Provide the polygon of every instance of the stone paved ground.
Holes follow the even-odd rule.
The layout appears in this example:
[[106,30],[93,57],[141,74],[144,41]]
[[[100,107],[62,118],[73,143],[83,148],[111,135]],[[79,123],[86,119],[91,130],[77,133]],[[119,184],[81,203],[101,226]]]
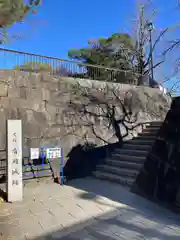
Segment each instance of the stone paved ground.
[[10,204],[0,204],[0,240],[15,239],[13,240],[30,239],[38,240],[51,239],[74,240],[76,239],[89,240],[119,240],[132,239],[137,240],[141,239],[156,240],[154,239],[173,240],[180,239],[180,216],[174,214],[144,199],[129,192],[121,186],[89,178],[73,181],[67,186],[59,186],[48,180],[37,183],[34,181],[26,185],[24,191],[24,200],[22,203]]

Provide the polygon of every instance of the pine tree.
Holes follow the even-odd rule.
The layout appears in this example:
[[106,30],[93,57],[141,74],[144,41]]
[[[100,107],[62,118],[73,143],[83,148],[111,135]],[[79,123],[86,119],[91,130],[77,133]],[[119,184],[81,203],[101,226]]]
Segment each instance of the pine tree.
[[37,11],[37,6],[40,5],[41,1],[39,0],[29,0],[26,4],[24,0],[0,0],[0,36],[1,34],[0,40],[2,44],[4,41],[6,29],[12,25],[18,22],[22,22],[29,13],[36,13]]

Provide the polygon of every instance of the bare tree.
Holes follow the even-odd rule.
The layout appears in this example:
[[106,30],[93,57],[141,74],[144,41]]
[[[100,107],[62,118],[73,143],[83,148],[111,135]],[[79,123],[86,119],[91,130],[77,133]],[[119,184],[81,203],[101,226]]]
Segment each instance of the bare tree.
[[[143,123],[139,121],[138,116],[140,109],[144,109],[136,91],[132,91],[128,89],[120,93],[118,85],[109,84],[105,84],[103,87],[97,88],[97,84],[92,84],[91,88],[85,87],[77,83],[74,87],[74,89],[71,93],[71,99],[69,102],[68,106],[64,112],[64,116],[66,116],[67,122],[62,124],[67,128],[67,132],[76,133],[83,130],[85,139],[89,134],[93,134],[92,137],[98,139],[103,143],[109,143],[113,141],[121,143],[126,137],[133,137],[137,127],[142,127],[145,122]],[[150,115],[152,116],[154,113],[157,118],[156,110],[153,114],[152,112],[154,101],[152,98],[147,100],[152,102],[152,107]],[[163,113],[159,113],[160,115]]]
[[[133,62],[132,63],[134,67],[134,71],[138,73],[140,77],[139,78],[139,84],[143,83],[150,80],[150,84],[154,85],[156,76],[154,77],[154,72],[156,74],[161,67],[163,67],[166,62],[168,56],[179,44],[179,39],[172,39],[167,42],[167,38],[170,37],[170,33],[178,29],[180,25],[168,26],[163,29],[159,30],[159,31],[153,27],[156,23],[156,16],[161,13],[153,7],[153,1],[149,0],[141,0],[137,2],[137,9],[135,25],[135,32],[136,50],[134,54]],[[161,83],[166,79],[160,79]]]

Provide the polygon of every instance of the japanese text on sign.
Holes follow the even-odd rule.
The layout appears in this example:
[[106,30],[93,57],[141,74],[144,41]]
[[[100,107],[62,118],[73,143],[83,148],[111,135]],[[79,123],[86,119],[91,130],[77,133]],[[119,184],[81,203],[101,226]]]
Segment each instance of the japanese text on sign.
[[[18,153],[17,146],[18,144],[17,139],[17,135],[14,131],[12,138],[12,143],[14,144],[14,148],[12,149],[13,159],[12,157],[12,162],[13,166],[12,166],[13,168],[15,164],[15,166],[18,165],[18,159],[17,157]],[[18,169],[16,168],[14,169],[12,169],[12,176],[17,175],[19,175]],[[18,185],[18,180],[14,179],[12,179],[12,185]]]
[[17,141],[17,137],[16,133],[13,133],[13,136],[12,141],[15,142]]
[[16,155],[18,154],[17,148],[14,148],[12,151],[13,154]]
[[46,149],[46,158],[49,159],[61,158],[61,148],[50,148]]
[[12,185],[18,185],[19,183],[19,181],[17,180],[12,180]]
[[18,145],[17,138],[17,134],[14,132],[12,135],[12,143],[14,147],[13,147],[12,151],[13,157],[12,162],[15,163],[15,159],[17,159],[18,151],[17,147]]
[[7,191],[8,193],[8,201],[13,202],[22,200],[23,196],[22,179],[22,121],[20,120],[8,120],[7,124],[8,140],[8,169],[7,167],[8,181]]
[[13,159],[12,162],[14,164],[18,164],[18,159]]
[[15,174],[19,175],[18,169],[13,169],[12,171],[12,175],[17,175]]

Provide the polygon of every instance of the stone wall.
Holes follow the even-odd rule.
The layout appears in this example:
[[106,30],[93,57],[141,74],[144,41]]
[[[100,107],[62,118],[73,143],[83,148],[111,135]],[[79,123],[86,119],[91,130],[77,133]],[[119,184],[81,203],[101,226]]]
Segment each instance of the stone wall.
[[180,110],[180,96],[173,99],[170,110],[169,110],[163,123],[158,133],[155,141],[145,161],[144,165],[141,170],[131,190],[149,199],[162,203],[166,206],[170,207],[174,211],[180,212],[180,160]]
[[[89,141],[99,145],[106,143],[116,142],[117,139],[114,128],[114,118],[112,122],[111,116],[113,115],[115,119],[121,125],[121,132],[124,138],[128,138],[142,129],[139,123],[144,123],[148,121],[164,119],[170,105],[170,99],[162,95],[158,89],[153,89],[120,84],[114,84],[80,79],[66,78],[55,78],[49,74],[45,73],[38,74],[32,73],[13,71],[6,71],[0,71],[0,124],[1,128],[0,135],[0,149],[6,149],[6,119],[22,119],[23,123],[23,143],[24,147],[56,146],[58,145],[63,147],[66,154],[75,145]],[[125,127],[123,121],[129,128]]]

